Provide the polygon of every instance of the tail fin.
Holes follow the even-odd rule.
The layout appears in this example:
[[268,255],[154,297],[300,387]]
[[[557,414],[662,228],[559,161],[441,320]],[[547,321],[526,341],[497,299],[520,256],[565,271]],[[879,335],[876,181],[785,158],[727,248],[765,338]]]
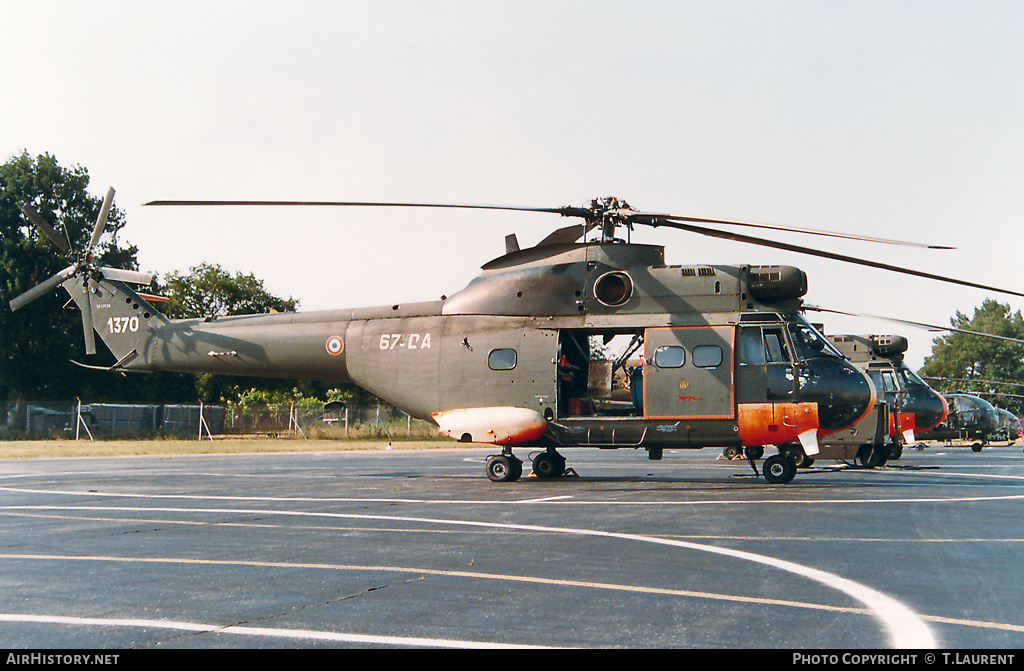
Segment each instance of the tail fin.
[[95,332],[117,359],[118,364],[126,366],[138,356],[143,354],[153,329],[168,322],[167,318],[122,281],[104,278],[94,279],[87,274],[79,274],[68,279],[62,284],[82,312],[87,345]]

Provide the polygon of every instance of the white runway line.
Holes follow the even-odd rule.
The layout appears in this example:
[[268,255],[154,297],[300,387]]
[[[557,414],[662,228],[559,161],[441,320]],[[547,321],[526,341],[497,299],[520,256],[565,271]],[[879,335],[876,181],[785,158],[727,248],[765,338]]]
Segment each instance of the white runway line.
[[536,648],[540,646],[514,645],[475,641],[368,635],[323,631],[226,625],[228,626],[176,621],[121,618],[92,618],[0,613],[0,622],[10,622],[86,626],[103,626],[164,629],[196,633],[208,633],[333,642],[351,644],[368,644],[372,645],[470,649],[495,649]]
[[837,575],[791,562],[753,553],[683,541],[633,534],[576,528],[548,527],[544,526],[400,516],[249,509],[214,508],[208,509],[172,508],[144,508],[105,506],[42,506],[3,506],[3,510],[50,510],[144,512],[195,514],[272,514],[289,517],[316,517],[330,519],[356,519],[382,521],[398,521],[425,524],[504,529],[534,532],[609,538],[670,546],[727,556],[768,566],[798,575],[844,593],[867,607],[886,630],[893,648],[934,648],[938,646],[936,639],[923,619],[902,603],[878,591]]

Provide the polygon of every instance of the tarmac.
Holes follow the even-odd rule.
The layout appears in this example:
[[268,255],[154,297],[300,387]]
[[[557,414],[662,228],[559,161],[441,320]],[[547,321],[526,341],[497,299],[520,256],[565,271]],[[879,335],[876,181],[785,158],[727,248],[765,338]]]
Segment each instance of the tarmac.
[[718,450],[669,450],[655,463],[638,450],[565,449],[571,476],[550,480],[525,476],[515,483],[492,483],[484,476],[484,460],[495,448],[0,460],[0,649],[96,649],[117,650],[321,648],[680,648],[760,650],[1008,650],[1024,647],[1024,588],[1020,582],[1024,526],[1024,457],[1019,446],[991,446],[976,454],[968,448],[934,445],[872,470],[838,462],[816,463],[786,485],[770,485],[744,461],[723,461]]

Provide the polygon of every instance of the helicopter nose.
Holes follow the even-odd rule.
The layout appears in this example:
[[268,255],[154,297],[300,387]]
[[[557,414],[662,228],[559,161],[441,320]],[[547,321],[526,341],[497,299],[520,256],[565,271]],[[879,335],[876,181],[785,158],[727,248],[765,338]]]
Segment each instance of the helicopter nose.
[[877,392],[867,375],[847,360],[830,357],[823,357],[805,362],[799,368],[799,384],[796,396],[798,401],[816,403],[818,407],[819,429],[824,433],[830,433],[849,427],[865,416],[874,406],[877,400]]
[[926,392],[913,393],[909,398],[906,409],[914,414],[916,431],[927,431],[941,423],[948,417],[949,407],[945,398],[939,394],[930,390]]

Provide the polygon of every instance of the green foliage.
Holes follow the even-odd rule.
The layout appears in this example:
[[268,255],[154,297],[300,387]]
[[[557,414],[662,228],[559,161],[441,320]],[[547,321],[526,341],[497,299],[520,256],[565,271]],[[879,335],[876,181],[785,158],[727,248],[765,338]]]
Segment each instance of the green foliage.
[[282,407],[309,408],[319,408],[325,402],[315,397],[306,397],[297,387],[290,390],[279,389],[273,390],[251,388],[239,393],[237,401],[237,405],[244,407],[263,406]]
[[189,269],[186,273],[171,273],[162,284],[156,284],[156,290],[169,299],[163,311],[173,318],[190,318],[295,311],[299,301],[293,298],[283,299],[271,294],[264,288],[263,283],[252,274],[238,272],[232,275],[217,264],[204,263]]
[[[977,394],[999,406],[1017,414],[1024,412],[1024,402],[1010,394],[1024,394],[1024,386],[1015,388],[1010,383],[1024,383],[1024,344],[1016,343],[962,333],[952,333],[936,340],[931,355],[927,357],[920,372],[924,376],[941,380],[930,380],[936,388],[946,392],[956,390]],[[958,311],[950,323],[954,328],[1020,339],[1024,339],[1024,320],[1019,310],[1011,313],[1009,305],[989,299],[977,308],[971,318]]]

